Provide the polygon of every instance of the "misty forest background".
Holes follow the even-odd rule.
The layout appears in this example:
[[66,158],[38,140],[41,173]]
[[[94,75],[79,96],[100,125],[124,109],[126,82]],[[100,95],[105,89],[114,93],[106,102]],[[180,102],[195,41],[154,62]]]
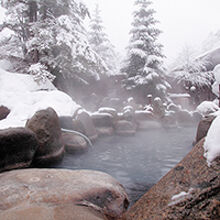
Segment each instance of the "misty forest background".
[[[7,70],[11,72],[26,73],[33,75],[35,81],[43,81],[48,78],[59,89],[67,93],[80,104],[89,109],[100,107],[108,100],[120,97],[123,101],[132,96],[137,104],[145,104],[150,94],[154,98],[159,97],[165,102],[169,102],[171,93],[188,93],[191,97],[191,105],[195,107],[204,100],[212,100],[216,97],[212,92],[212,85],[215,81],[210,63],[200,55],[219,46],[220,42],[220,31],[210,34],[199,50],[195,51],[189,47],[184,48],[168,68],[164,63],[165,57],[163,53],[163,47],[158,40],[161,31],[157,27],[156,15],[151,1],[143,0],[134,0],[133,21],[130,32],[130,40],[126,50],[127,54],[123,57],[117,52],[106,34],[98,5],[93,12],[89,12],[85,4],[77,0],[46,0],[42,1],[32,0],[0,0],[1,5],[6,11],[6,17],[4,22],[0,27],[0,61],[6,61],[10,63]],[[90,19],[89,29],[85,24],[85,19]]]

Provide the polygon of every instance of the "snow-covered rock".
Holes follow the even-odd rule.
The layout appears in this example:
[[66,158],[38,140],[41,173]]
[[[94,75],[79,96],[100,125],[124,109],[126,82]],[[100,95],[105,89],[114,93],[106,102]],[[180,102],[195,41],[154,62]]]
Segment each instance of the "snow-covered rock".
[[108,113],[112,115],[114,117],[118,116],[117,115],[117,113],[116,109],[112,108],[104,107],[100,108],[99,108],[98,112],[101,113]]
[[35,112],[50,107],[54,109],[59,116],[73,116],[74,113],[80,106],[75,103],[67,94],[56,89],[52,83],[48,79],[44,82],[35,82],[32,76],[24,74],[11,73],[4,70],[0,69],[0,105],[3,105],[10,109],[11,111],[7,118],[1,121],[0,122],[0,129],[12,127],[24,127],[27,120],[33,116]]
[[211,164],[216,158],[220,156],[220,135],[219,137],[220,129],[220,116],[218,116],[212,123],[212,124],[209,130],[204,144],[204,148],[205,152],[204,155],[207,159],[208,165],[212,165]]
[[197,107],[197,111],[204,116],[208,115],[215,112],[219,110],[219,107],[213,102],[209,101],[205,101],[203,102]]

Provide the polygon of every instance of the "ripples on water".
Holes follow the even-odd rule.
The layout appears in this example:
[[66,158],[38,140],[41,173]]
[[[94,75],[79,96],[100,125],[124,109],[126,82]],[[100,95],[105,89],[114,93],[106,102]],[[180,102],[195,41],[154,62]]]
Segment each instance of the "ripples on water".
[[76,155],[66,154],[63,161],[55,167],[57,168],[80,169],[91,169],[105,172],[116,178],[125,187],[132,204],[138,199],[153,185],[173,167],[191,150],[193,141],[195,137],[196,127],[185,127],[183,128],[161,129],[148,130],[136,133],[136,135],[132,137],[125,137],[117,136],[100,138],[88,152],[82,155]]

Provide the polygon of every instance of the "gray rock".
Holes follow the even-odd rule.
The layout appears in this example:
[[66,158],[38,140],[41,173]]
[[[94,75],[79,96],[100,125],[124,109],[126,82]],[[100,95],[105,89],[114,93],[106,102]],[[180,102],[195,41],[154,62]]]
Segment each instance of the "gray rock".
[[116,134],[121,135],[134,135],[136,132],[136,125],[130,121],[122,120],[115,123],[115,130]]
[[97,130],[98,136],[112,136],[114,134],[114,130],[113,127],[98,127],[96,128]]
[[63,141],[64,146],[65,144],[65,148],[67,152],[73,154],[77,154],[85,152],[88,150],[88,146],[87,143],[83,137],[74,134],[68,133],[63,133],[62,135]]
[[14,169],[19,168],[29,167],[32,162],[35,153],[38,147],[38,142],[35,135],[32,131],[22,128],[14,128],[12,129],[0,130],[0,172],[2,171]]
[[196,143],[200,141],[202,138],[206,137],[207,134],[210,127],[212,123],[216,117],[217,116],[208,116],[204,118],[199,122],[199,124],[197,130],[196,139]]
[[2,120],[6,118],[7,118],[8,114],[9,116],[10,111],[7,107],[3,106],[0,106],[0,120]]
[[153,113],[149,111],[135,111],[135,120],[138,121],[144,121],[151,120],[155,117],[153,117]]
[[98,137],[98,135],[95,127],[93,123],[92,119],[89,114],[85,111],[81,110],[82,111],[79,111],[76,117],[76,120],[80,122],[82,125],[84,132],[84,133],[91,141],[95,141]]
[[117,113],[116,109],[112,108],[103,107],[99,109],[98,112],[101,113],[107,113],[111,114],[114,118],[117,117]]
[[35,114],[31,119],[27,121],[26,126],[29,129],[33,131],[36,135],[39,143],[39,147],[35,155],[34,161],[33,161],[35,165],[42,165],[56,162],[57,161],[62,159],[64,154],[64,147],[62,143],[61,133],[60,122],[59,124],[59,119],[56,113],[52,108],[47,108],[49,109],[39,111],[35,113]]
[[176,120],[178,121],[178,123],[187,125],[188,124],[193,123],[193,118],[191,114],[186,110],[181,110],[175,113]]
[[91,116],[92,119],[95,126],[98,127],[113,127],[114,121],[114,119],[112,115],[108,113],[100,113],[96,112],[98,113],[93,113]]
[[73,171],[69,170],[41,169],[29,169],[25,170],[19,170],[0,174],[0,219],[33,220],[41,219],[42,220],[67,220],[71,219],[80,220],[116,219],[118,219],[125,212],[128,207],[128,200],[127,195],[124,189],[117,181],[107,174],[101,172],[84,170]]

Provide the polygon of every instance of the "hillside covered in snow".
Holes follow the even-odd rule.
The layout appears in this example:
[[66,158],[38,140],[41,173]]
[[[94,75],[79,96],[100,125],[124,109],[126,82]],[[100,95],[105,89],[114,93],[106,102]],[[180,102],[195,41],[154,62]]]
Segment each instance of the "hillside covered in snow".
[[0,121],[0,129],[12,127],[21,127],[25,126],[26,121],[33,116],[36,111],[44,109],[51,107],[57,112],[58,116],[72,116],[74,113],[80,106],[75,103],[67,94],[56,89],[52,83],[48,80],[44,81],[36,82],[31,75],[12,73],[6,71],[0,68],[0,104],[10,109],[10,113],[6,119]]

